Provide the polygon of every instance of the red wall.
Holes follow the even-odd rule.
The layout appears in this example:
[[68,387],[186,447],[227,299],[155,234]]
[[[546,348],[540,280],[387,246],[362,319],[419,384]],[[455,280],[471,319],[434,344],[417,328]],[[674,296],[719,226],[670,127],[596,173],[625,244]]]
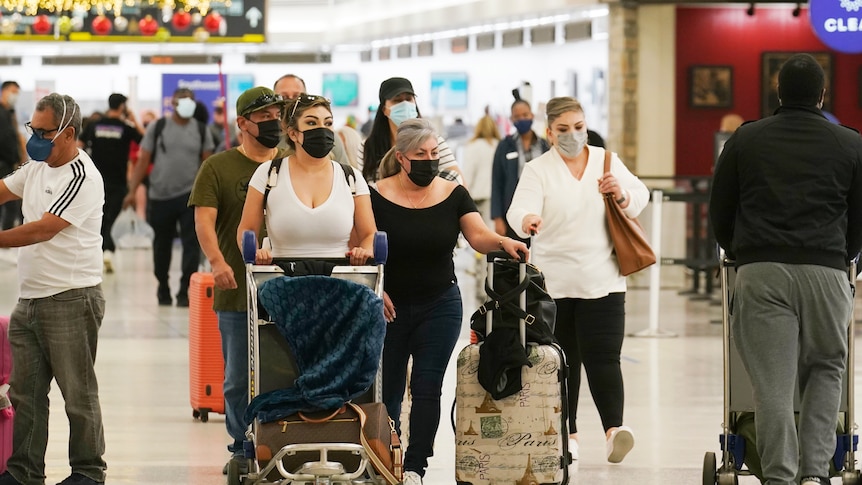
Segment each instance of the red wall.
[[[844,124],[862,130],[862,109],[860,105],[862,54],[845,54],[830,50],[816,37],[808,19],[806,7],[797,18],[792,16],[793,7],[757,7],[754,16],[747,16],[746,6],[705,8],[678,7],[676,22],[676,175],[707,175],[711,173],[713,162],[713,133],[719,129],[721,118],[728,113],[737,113],[747,120],[760,119],[761,53],[779,51],[832,52],[832,113]],[[733,67],[733,103],[731,108],[711,109],[691,108],[689,104],[689,67],[695,65],[729,65]]]

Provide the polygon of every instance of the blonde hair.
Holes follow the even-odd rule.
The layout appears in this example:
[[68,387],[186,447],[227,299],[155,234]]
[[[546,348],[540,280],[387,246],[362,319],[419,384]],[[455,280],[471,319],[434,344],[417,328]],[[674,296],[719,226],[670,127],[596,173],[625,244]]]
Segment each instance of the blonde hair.
[[401,165],[397,161],[395,152],[407,153],[421,146],[424,142],[430,138],[434,138],[436,140],[438,136],[436,131],[428,120],[421,118],[405,120],[398,128],[394,145],[384,156],[381,161],[378,171],[379,178],[385,178],[398,173],[401,169]]
[[549,100],[546,105],[546,111],[547,125],[549,126],[558,118],[565,113],[573,111],[582,113],[584,112],[582,106],[578,100],[572,97],[556,97]]
[[490,116],[484,115],[478,122],[475,129],[474,135],[471,141],[479,139],[492,140],[499,140],[500,138],[499,132],[496,124]]

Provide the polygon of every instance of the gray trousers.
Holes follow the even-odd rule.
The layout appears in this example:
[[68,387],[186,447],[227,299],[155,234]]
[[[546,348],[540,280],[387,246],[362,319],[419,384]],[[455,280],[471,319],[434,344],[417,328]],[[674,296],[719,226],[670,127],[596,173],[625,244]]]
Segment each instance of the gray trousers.
[[[757,436],[757,451],[761,458],[766,485],[793,485],[803,476],[829,476],[829,462],[835,450],[837,421],[848,350],[847,333],[852,307],[852,294],[846,271],[821,266],[772,263],[745,264],[738,269],[731,311],[731,329],[744,366],[752,382],[755,411],[755,425]],[[794,394],[798,383],[802,405],[799,412],[798,438],[794,418]]]

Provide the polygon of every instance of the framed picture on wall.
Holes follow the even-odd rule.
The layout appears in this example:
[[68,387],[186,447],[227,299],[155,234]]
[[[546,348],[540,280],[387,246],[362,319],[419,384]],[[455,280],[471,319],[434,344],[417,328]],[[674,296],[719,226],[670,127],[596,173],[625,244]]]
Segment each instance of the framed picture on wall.
[[[764,52],[762,56],[761,83],[761,116],[765,118],[772,115],[779,106],[778,91],[778,74],[783,64],[791,57],[800,52]],[[824,70],[826,93],[822,110],[832,112],[831,96],[832,88],[832,55],[827,52],[809,52],[821,66]]]
[[858,91],[858,102],[861,109],[862,107],[862,66],[860,66],[858,75],[857,79]]
[[691,108],[731,108],[733,103],[733,66],[718,66],[698,65],[690,67],[690,92],[689,99]]

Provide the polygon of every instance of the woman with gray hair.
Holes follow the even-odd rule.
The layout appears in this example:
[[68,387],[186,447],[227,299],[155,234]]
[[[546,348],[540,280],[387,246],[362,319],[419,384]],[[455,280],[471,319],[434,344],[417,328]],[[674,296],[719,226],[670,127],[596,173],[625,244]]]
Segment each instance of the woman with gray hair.
[[495,234],[485,224],[467,190],[455,182],[437,176],[439,160],[438,137],[430,123],[422,118],[402,122],[397,131],[395,144],[383,160],[382,177],[371,191],[372,206],[378,229],[388,233],[389,250],[384,287],[384,311],[388,324],[383,354],[383,400],[399,431],[402,398],[405,392],[408,360],[413,357],[411,381],[412,406],[409,421],[409,443],[404,464],[404,485],[420,485],[430,458],[440,418],[440,397],[445,369],[460,333],[463,312],[461,298],[454,273],[453,252],[459,233],[463,233],[470,245],[480,253],[503,249],[514,257],[529,253],[525,243]]

